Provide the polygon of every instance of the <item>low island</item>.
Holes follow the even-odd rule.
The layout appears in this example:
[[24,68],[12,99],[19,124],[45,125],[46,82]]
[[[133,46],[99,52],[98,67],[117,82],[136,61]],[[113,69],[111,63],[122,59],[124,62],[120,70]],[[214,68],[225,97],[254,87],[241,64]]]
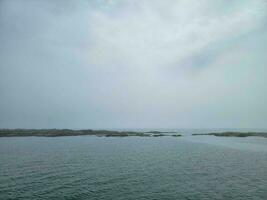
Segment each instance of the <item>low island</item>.
[[267,138],[267,132],[234,132],[228,131],[230,132],[221,132],[211,133],[195,134],[191,134],[194,136],[205,135],[209,135],[221,137],[247,137],[251,136],[262,137]]
[[[149,137],[154,137],[169,136],[167,135],[163,134],[167,132],[153,131],[146,132],[124,131],[102,130],[94,130],[88,129],[82,130],[60,129],[0,129],[0,137],[17,137],[28,136],[49,137],[71,136],[80,136],[84,135],[104,137],[126,137],[130,136]],[[177,137],[182,135],[177,134],[175,135],[168,135],[170,136]]]

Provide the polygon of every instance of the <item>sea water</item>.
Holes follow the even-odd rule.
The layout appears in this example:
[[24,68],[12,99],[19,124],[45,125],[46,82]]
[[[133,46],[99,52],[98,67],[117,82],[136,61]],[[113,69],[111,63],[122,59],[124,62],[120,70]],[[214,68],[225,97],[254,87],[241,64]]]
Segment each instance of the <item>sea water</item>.
[[113,137],[77,136],[48,138],[44,137],[24,137],[0,138],[0,199],[38,199],[42,200],[61,199],[117,200],[164,200],[173,199],[189,200],[220,199],[227,200],[240,199],[267,200],[267,138],[253,137],[244,138],[205,136],[192,136],[186,133],[181,137]]

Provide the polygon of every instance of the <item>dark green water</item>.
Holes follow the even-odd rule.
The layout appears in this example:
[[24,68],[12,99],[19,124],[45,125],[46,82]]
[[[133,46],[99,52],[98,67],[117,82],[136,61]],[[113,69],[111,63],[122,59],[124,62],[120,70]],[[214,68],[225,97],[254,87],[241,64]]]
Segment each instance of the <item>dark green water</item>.
[[92,136],[77,136],[75,137],[43,138],[33,137],[0,138],[0,200],[13,199],[59,199],[124,200],[158,200],[176,199],[195,200],[214,199],[267,200],[267,138],[220,138],[209,136],[185,136],[181,138],[168,137],[150,138],[135,137],[119,138],[103,138]]

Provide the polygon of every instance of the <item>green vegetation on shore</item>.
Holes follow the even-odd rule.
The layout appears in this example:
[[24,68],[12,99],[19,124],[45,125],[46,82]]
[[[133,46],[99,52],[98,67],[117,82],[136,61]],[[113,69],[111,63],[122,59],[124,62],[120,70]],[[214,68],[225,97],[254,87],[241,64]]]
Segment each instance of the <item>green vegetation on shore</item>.
[[167,131],[149,131],[144,133],[148,133],[157,134],[170,133],[175,133],[177,132]]
[[[76,136],[87,135],[109,137],[125,137],[130,136],[151,137],[155,137],[168,136],[161,133],[165,133],[166,132],[154,131],[145,132],[125,131],[121,131],[101,130],[93,130],[89,129],[81,130],[61,129],[0,129],[0,137],[14,137],[29,136],[50,137],[71,136]],[[176,137],[182,135],[171,135]]]
[[194,136],[205,135],[209,135],[221,137],[247,137],[252,136],[263,137],[267,138],[267,133],[263,132],[222,132],[218,133],[219,132],[215,133],[211,133],[197,134],[191,134]]
[[174,134],[171,136],[176,137],[181,137],[183,135],[179,134]]

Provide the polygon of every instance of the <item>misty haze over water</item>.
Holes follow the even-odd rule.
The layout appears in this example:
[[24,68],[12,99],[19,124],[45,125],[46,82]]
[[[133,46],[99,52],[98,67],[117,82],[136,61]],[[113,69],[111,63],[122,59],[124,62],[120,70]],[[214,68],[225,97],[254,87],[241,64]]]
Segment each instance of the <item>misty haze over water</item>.
[[267,4],[266,0],[118,0],[0,0],[0,199],[7,200],[49,199],[132,200],[203,200],[207,199],[222,200],[267,200],[267,139],[264,134],[267,133]]

